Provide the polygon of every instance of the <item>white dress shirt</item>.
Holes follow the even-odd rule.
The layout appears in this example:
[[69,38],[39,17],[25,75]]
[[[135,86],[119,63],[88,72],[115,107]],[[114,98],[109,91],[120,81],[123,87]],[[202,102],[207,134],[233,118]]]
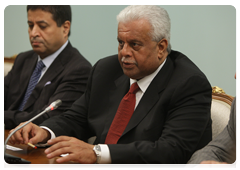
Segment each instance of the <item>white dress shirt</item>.
[[41,61],[43,62],[45,66],[42,70],[41,75],[38,81],[39,82],[40,80],[46,72],[50,66],[57,57],[63,50],[67,45],[68,43],[68,39],[56,52],[50,55],[43,59],[41,59],[39,55],[38,56],[38,61],[43,60]]
[[[130,87],[133,83],[137,82],[138,85],[140,89],[136,94],[136,101],[135,108],[136,108],[142,97],[146,91],[148,87],[154,78],[158,73],[161,69],[165,63],[167,59],[165,59],[163,63],[158,67],[158,69],[151,74],[143,78],[138,81],[133,79],[130,79]],[[111,162],[111,157],[109,149],[107,144],[99,144],[101,148],[101,159],[99,163],[104,164],[110,164]],[[55,138],[56,137],[54,133],[48,128],[46,127],[41,127],[49,131],[51,135],[51,139]]]

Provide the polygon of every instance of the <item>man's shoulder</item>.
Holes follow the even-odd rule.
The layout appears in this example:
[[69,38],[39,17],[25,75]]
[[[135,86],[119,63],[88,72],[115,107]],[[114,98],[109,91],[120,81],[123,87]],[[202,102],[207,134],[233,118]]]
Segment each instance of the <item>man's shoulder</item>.
[[24,57],[28,57],[34,55],[38,55],[32,50],[27,50],[29,51],[25,51],[18,54],[18,56]]
[[118,54],[114,54],[100,59],[99,60],[99,61],[104,62],[116,62],[117,61],[118,63]]
[[18,60],[16,61],[21,62],[22,60],[22,62],[26,61],[27,58],[32,58],[33,56],[37,57],[37,54],[32,50],[27,50],[29,51],[22,52],[18,54],[15,60],[15,61]]
[[120,64],[118,60],[118,55],[116,54],[114,55],[108,56],[101,59],[96,62],[95,66],[99,68],[107,69],[108,70],[113,70],[121,68]]
[[68,44],[58,56],[57,58],[61,61],[62,64],[67,66],[68,64],[71,67],[75,65],[75,66],[80,67],[86,66],[87,67],[91,68],[92,66],[90,62],[79,52],[79,50],[71,45],[70,42]]
[[123,73],[122,69],[118,60],[118,55],[116,54],[114,55],[112,55],[101,59],[97,61],[95,65],[94,64],[94,68],[95,72],[97,72],[109,75],[112,74],[123,74]]
[[168,58],[170,58],[175,64],[179,64],[188,63],[188,64],[190,63],[195,65],[186,55],[178,51],[176,51],[172,50],[170,54],[169,53]]
[[168,57],[174,64],[176,70],[183,70],[185,72],[189,71],[188,73],[190,74],[199,73],[203,74],[199,67],[189,58],[184,54],[180,52],[176,51],[174,51],[172,50]]

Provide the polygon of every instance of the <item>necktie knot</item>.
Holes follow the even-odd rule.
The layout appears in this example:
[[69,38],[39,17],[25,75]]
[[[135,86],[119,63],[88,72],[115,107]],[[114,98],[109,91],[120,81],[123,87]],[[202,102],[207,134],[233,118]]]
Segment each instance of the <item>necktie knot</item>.
[[139,86],[138,86],[137,82],[136,82],[132,84],[130,88],[129,93],[133,93],[134,94],[139,90]]
[[41,59],[37,64],[36,69],[37,71],[41,71],[45,66],[43,62],[42,61]]

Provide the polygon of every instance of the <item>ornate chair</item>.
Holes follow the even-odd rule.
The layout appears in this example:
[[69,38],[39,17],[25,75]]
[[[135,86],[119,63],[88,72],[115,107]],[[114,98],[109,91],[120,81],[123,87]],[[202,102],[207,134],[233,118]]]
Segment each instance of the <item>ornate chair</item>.
[[215,85],[212,89],[212,104],[211,109],[212,127],[212,139],[213,139],[224,129],[228,122],[230,113],[231,105],[234,98],[232,96],[228,95],[220,88],[216,86]]

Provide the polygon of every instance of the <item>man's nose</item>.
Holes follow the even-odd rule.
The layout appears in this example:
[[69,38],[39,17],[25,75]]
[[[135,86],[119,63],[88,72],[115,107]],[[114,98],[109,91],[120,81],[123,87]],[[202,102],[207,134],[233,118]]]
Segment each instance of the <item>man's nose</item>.
[[131,50],[130,46],[126,43],[125,43],[120,51],[121,55],[124,56],[131,56]]
[[32,37],[36,37],[40,35],[39,30],[40,29],[36,26],[34,26],[31,30],[30,28],[29,35]]

